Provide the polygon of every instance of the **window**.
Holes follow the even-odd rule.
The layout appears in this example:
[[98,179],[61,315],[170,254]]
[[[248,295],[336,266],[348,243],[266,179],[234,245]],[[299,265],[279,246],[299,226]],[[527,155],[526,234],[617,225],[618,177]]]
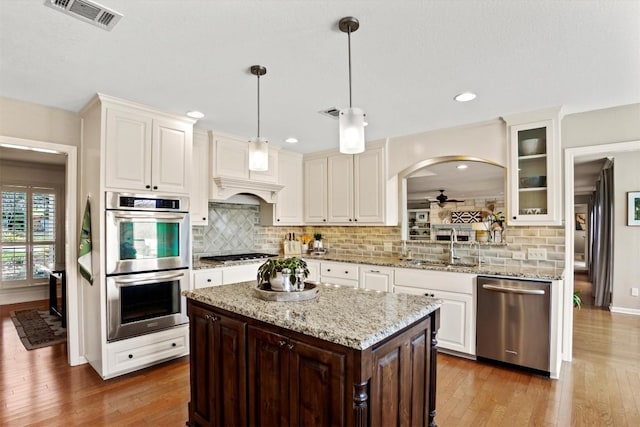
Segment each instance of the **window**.
[[0,236],[0,255],[2,262],[1,277],[2,287],[25,286],[44,283],[48,275],[46,268],[53,268],[55,264],[56,216],[56,189],[31,186],[4,185],[2,189],[2,196],[0,200],[0,209],[2,221],[2,228]]

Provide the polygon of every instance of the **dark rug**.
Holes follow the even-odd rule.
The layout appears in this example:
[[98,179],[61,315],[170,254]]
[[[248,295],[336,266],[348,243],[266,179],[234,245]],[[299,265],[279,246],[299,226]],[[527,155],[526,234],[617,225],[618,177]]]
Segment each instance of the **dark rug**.
[[36,309],[21,310],[9,313],[23,344],[27,350],[31,350],[56,344],[66,342],[66,329],[61,327],[61,319],[54,315],[49,314],[48,308],[40,308]]

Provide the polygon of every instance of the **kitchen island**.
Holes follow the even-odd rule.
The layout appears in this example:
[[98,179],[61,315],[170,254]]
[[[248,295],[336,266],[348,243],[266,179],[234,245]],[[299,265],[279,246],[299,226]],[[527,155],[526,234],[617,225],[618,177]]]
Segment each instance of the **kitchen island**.
[[436,335],[439,325],[439,300],[427,297],[379,292],[322,284],[317,299],[297,302],[273,302],[260,300],[254,296],[255,281],[183,292],[188,300],[188,313],[190,321],[191,395],[188,424],[192,426],[235,425],[340,425],[358,426],[379,425],[435,425]]

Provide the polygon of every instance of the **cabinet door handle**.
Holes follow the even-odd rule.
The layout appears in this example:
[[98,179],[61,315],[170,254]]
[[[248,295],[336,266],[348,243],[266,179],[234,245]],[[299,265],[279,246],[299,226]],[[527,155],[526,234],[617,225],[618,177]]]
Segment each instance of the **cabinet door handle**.
[[353,219],[349,218],[349,222],[353,221],[351,220]]
[[211,322],[214,322],[220,319],[214,314],[207,314],[205,317],[205,319]]
[[349,274],[349,271],[347,270],[346,269],[345,274]]
[[287,347],[290,351],[291,350],[294,348],[294,345],[289,343],[288,345],[287,343]]
[[156,190],[159,188],[157,186],[153,186],[153,189]]
[[284,340],[279,341],[278,345],[281,347],[284,347],[287,343],[287,341],[283,339]]
[[172,343],[172,347],[176,347],[178,345],[176,343]]
[[357,222],[359,220],[357,218],[353,220]]
[[518,218],[515,216],[513,216],[512,219],[515,220]]
[[202,220],[205,221],[206,221],[206,217],[203,217]]
[[280,219],[279,218],[275,221],[280,222]]
[[326,222],[326,219],[323,219],[323,222]]
[[371,273],[380,273],[380,271],[378,270],[370,270]]
[[145,185],[146,190],[147,189],[150,189],[152,187],[149,185]]
[[331,270],[332,269],[327,269],[327,272],[330,272]]
[[129,359],[132,359],[133,357],[132,353],[131,355],[130,353],[128,356]]

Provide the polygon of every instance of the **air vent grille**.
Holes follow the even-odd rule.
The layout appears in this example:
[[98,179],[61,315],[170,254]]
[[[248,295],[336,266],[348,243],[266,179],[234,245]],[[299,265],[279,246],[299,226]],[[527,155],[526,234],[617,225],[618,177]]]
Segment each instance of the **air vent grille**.
[[123,15],[115,11],[106,8],[99,4],[89,0],[45,0],[44,4],[49,7],[104,29],[110,31],[120,19]]
[[329,108],[318,112],[321,114],[334,118],[338,118],[340,110],[334,107],[331,107]]

